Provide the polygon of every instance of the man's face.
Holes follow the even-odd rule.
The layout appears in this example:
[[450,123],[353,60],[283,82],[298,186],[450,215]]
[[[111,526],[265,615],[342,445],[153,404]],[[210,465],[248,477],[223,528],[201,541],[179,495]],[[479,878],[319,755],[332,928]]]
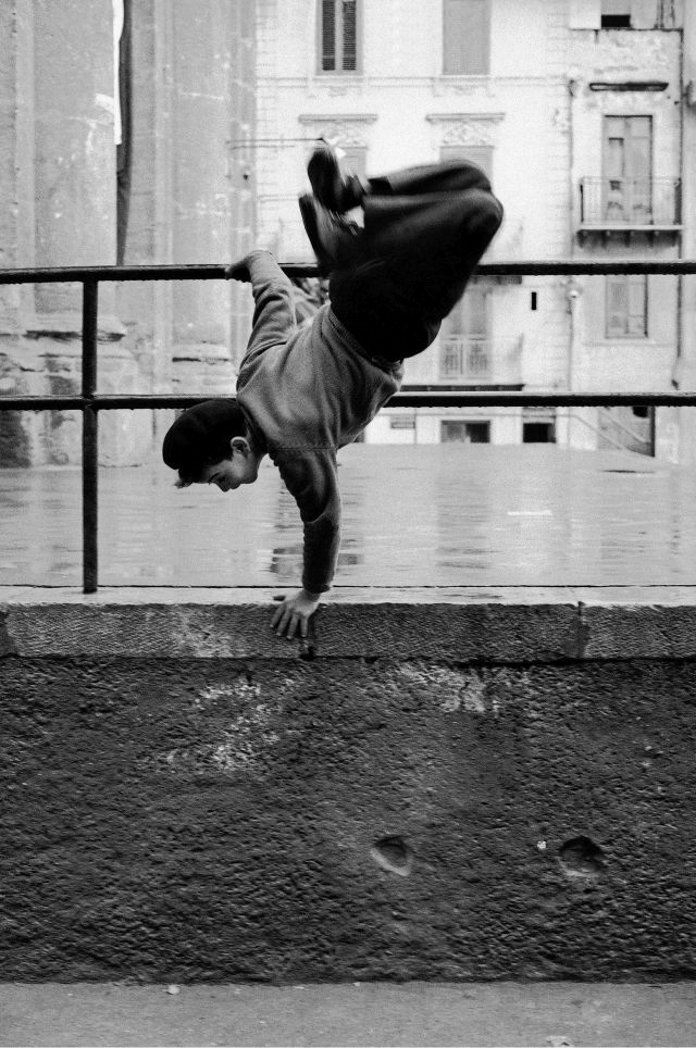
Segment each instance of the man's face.
[[214,464],[206,466],[203,471],[199,483],[214,484],[223,492],[236,490],[239,486],[254,483],[258,477],[259,459],[250,448],[246,441],[236,437],[231,443],[231,457]]

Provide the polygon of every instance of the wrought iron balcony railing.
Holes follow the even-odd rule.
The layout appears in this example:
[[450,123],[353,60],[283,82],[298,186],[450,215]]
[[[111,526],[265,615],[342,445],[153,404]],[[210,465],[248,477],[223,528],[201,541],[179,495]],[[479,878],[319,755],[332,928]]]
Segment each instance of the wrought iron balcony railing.
[[[98,393],[98,287],[100,281],[199,280],[219,280],[228,278],[227,267],[220,265],[73,267],[0,270],[0,285],[80,282],[83,288],[81,394],[44,396],[0,396],[0,411],[81,410],[82,416],[83,592],[96,593],[98,586],[98,414],[101,410],[184,408],[208,399],[205,395],[189,394],[102,395]],[[569,407],[625,405],[638,406],[696,406],[696,392],[580,392],[564,391],[542,392],[447,389],[435,390],[431,388],[403,388],[389,403],[389,407],[488,407],[495,406],[526,407],[563,406]],[[482,276],[555,276],[658,273],[680,276],[696,273],[696,260],[576,260],[483,263],[476,272]],[[283,264],[282,268],[291,277],[316,276],[316,266],[304,264]]]
[[454,335],[442,339],[440,345],[440,377],[443,381],[464,383],[519,384],[521,380],[521,365],[523,338],[499,338],[495,339]]
[[674,178],[606,178],[586,177],[580,181],[581,207],[581,224],[583,229],[643,229],[666,230],[679,228],[681,224],[681,180]]

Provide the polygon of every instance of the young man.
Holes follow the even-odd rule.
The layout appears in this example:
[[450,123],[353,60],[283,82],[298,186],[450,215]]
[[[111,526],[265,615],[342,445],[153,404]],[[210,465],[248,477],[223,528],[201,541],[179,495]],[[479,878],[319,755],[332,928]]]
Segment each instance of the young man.
[[[214,483],[224,492],[256,481],[261,460],[268,453],[297,503],[304,528],[304,565],[301,588],[283,600],[272,617],[272,626],[281,637],[307,636],[309,619],[333,579],[339,546],[340,514],[336,451],[354,440],[401,385],[404,359],[422,351],[435,339],[442,320],[455,305],[502,220],[502,208],[482,170],[463,161],[417,167],[366,181],[342,170],[336,151],[325,145],[314,151],[307,168],[313,192],[300,198],[300,211],[321,272],[330,277],[329,300],[310,321],[297,325],[292,285],[268,251],[254,251],[227,271],[230,278],[250,282],[255,305],[252,331],[238,377],[236,398],[204,402],[183,413],[168,431],[163,444],[164,463],[179,472],[179,484]],[[359,206],[363,213],[363,226],[347,221],[343,216]]]

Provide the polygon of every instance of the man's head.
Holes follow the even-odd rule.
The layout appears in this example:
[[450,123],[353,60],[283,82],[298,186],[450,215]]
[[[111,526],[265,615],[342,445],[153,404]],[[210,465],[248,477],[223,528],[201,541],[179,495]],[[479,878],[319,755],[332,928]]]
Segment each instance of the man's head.
[[162,453],[165,464],[179,473],[177,485],[183,487],[195,483],[215,483],[224,492],[255,481],[263,454],[255,445],[242,412],[234,398],[205,401],[183,412],[168,430],[163,443]]

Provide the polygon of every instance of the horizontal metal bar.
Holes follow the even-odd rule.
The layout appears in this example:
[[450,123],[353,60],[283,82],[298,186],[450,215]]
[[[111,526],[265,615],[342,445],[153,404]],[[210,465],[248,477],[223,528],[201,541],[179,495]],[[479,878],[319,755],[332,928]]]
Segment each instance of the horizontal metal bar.
[[[696,406],[696,392],[685,391],[583,392],[549,392],[461,390],[422,390],[413,388],[403,390],[391,398],[385,406],[391,408],[420,408],[509,406],[513,407],[594,406],[670,406],[677,407]],[[89,399],[77,396],[0,397],[0,410],[36,411],[49,410],[82,410],[86,407],[96,410],[172,409],[189,407],[209,399],[211,395],[98,395]]]
[[[0,284],[47,283],[82,282],[86,280],[112,281],[175,280],[215,280],[226,279],[227,266],[210,264],[191,264],[160,266],[150,265],[134,266],[66,267],[22,269],[0,269]],[[290,277],[317,276],[317,267],[315,263],[283,263],[282,268]]]
[[[77,282],[88,280],[113,281],[164,280],[206,280],[225,279],[227,267],[222,265],[200,264],[158,266],[152,265],[130,266],[61,267],[0,270],[0,284],[48,283]],[[572,258],[568,259],[519,261],[513,260],[481,263],[476,270],[477,275],[506,276],[556,276],[618,274],[664,274],[683,275],[696,273],[696,259],[679,259],[665,260],[629,258],[606,260]],[[301,262],[283,262],[280,267],[291,277],[317,276],[316,264]]]

